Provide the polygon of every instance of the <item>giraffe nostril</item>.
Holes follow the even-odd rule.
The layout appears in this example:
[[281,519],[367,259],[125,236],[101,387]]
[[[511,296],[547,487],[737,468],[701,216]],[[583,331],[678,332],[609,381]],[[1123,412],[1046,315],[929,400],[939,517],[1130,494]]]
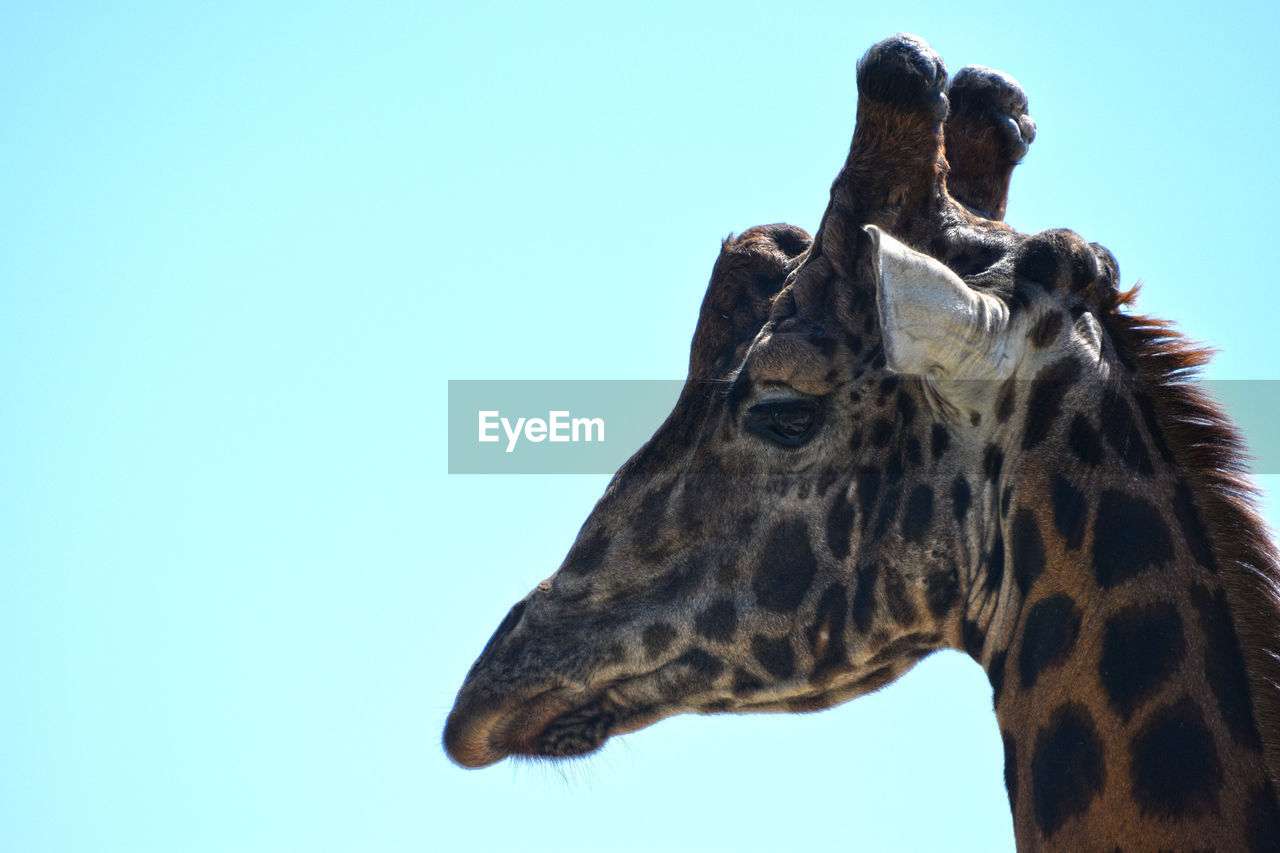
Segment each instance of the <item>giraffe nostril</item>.
[[527,605],[526,601],[522,600],[512,607],[500,624],[482,651],[480,656],[481,660],[487,655],[507,636],[514,630],[521,620]]
[[514,605],[500,624],[494,635],[495,640],[505,636],[513,630],[520,621],[526,608],[526,601],[523,600]]

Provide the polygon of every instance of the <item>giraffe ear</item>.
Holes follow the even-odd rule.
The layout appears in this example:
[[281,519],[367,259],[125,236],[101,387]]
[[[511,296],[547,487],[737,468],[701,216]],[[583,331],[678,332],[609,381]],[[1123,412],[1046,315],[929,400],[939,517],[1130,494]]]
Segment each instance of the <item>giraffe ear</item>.
[[722,378],[740,363],[746,349],[769,317],[773,298],[782,290],[787,277],[811,243],[809,235],[800,228],[786,224],[753,227],[737,237],[729,237],[724,241],[712,272],[693,338],[690,361],[690,377],[699,379]]
[[864,227],[871,240],[878,307],[888,366],[895,372],[947,380],[989,379],[1002,378],[1012,370],[1015,360],[1008,333],[1009,309],[1000,299],[971,289],[960,277],[936,259],[913,250],[872,224]]

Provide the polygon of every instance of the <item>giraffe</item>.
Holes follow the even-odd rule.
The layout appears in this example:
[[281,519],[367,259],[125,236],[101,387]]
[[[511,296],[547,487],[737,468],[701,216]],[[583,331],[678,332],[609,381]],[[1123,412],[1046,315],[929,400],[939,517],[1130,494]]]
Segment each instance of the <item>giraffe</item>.
[[1280,571],[1242,461],[1242,440],[1226,418],[1190,381],[1208,356],[1160,320],[1135,314],[1111,252],[1064,229],[1024,236],[1003,223],[1010,176],[1036,135],[1025,95],[1012,77],[974,65],[949,78],[941,59],[917,36],[897,35],[873,46],[857,65],[858,104],[853,139],[815,236],[788,224],[756,227],[723,242],[695,328],[686,383],[668,419],[614,477],[556,572],[510,609],[467,675],[444,727],[444,749],[462,767],[483,767],[509,756],[573,757],[676,713],[812,712],[878,690],[938,648],[962,649],[986,670],[1004,748],[1005,779],[1019,850],[1280,850],[1276,781],[1280,760]]

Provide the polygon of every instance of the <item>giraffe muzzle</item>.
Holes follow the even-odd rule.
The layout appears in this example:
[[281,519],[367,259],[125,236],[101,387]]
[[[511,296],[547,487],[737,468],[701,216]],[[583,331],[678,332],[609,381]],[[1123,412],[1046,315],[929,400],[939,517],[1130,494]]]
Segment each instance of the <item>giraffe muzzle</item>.
[[[448,755],[458,765],[469,768],[482,768],[512,755],[535,756],[580,754],[597,748],[608,736],[611,713],[600,706],[593,718],[591,711],[603,701],[579,688],[543,684],[498,697],[467,690],[465,685],[446,721],[443,744]],[[570,735],[583,724],[596,735],[597,742]],[[573,745],[579,742],[582,748],[574,750]],[[556,742],[562,743],[559,750],[554,749]]]

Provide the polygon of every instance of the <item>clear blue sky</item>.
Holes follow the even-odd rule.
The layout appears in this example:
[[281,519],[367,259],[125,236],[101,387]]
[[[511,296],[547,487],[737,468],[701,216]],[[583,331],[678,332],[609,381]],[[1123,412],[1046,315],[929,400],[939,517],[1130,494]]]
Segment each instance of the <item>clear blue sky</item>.
[[1066,225],[1116,251],[1125,281],[1146,281],[1141,304],[1222,349],[1213,376],[1277,379],[1275,254],[1280,16],[1272,3],[1066,4],[1009,12],[952,3],[654,5],[332,4],[15,4],[0,28],[0,771],[0,846],[7,850],[545,850],[752,849],[995,850],[1012,848],[997,732],[981,670],[959,655],[937,655],[891,689],[817,716],[667,720],[565,770],[505,765],[470,773],[450,765],[439,746],[440,727],[466,669],[509,605],[556,567],[607,478],[446,476],[445,380],[484,378],[678,378],[719,238],[758,223],[787,220],[813,230],[853,129],[855,60],[875,40],[904,29],[927,37],[953,70],[972,62],[1006,69],[1026,85],[1041,134],[1016,179],[1008,219],[1025,232]]

